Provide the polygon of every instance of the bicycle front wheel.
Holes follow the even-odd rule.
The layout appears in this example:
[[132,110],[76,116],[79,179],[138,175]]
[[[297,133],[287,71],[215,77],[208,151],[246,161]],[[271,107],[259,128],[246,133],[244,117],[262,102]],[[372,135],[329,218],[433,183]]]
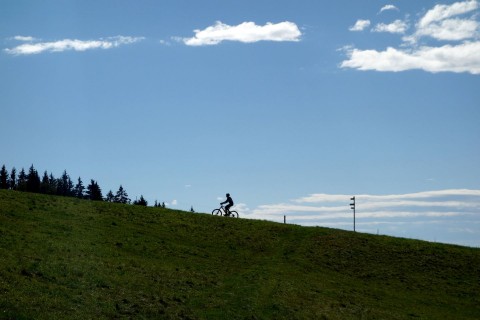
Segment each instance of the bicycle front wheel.
[[239,217],[238,213],[235,211],[230,211],[230,217],[237,218]]
[[212,215],[222,216],[222,213],[220,209],[216,209],[212,211]]

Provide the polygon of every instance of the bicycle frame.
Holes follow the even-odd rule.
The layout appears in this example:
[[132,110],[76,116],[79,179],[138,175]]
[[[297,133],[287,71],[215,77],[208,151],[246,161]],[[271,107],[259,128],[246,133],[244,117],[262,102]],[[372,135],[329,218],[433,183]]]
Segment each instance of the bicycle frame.
[[227,217],[227,216],[234,217],[238,218],[238,212],[230,210],[228,214],[227,213],[224,206],[222,205],[219,207],[221,208],[215,209],[212,211],[212,215],[219,215]]

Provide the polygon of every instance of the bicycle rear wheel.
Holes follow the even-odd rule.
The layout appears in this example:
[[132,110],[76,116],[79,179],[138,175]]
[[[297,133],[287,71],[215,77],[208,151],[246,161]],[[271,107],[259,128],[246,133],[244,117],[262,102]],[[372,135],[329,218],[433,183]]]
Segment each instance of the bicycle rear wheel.
[[212,211],[212,215],[222,216],[222,213],[220,209],[216,209]]
[[239,217],[238,213],[235,211],[230,211],[230,217],[237,218]]

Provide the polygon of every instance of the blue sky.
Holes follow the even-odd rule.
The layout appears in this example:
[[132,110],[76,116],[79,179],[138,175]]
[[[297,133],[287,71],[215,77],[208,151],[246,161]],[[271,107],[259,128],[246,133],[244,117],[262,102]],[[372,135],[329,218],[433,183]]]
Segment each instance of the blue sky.
[[480,1],[177,1],[2,1],[0,5],[0,103],[2,123],[0,130],[1,159],[8,169],[34,166],[42,173],[45,169],[59,177],[65,168],[72,178],[96,179],[105,193],[123,185],[132,199],[143,195],[152,205],[155,199],[173,208],[210,212],[224,199],[225,192],[230,192],[242,217],[282,222],[285,214],[289,223],[353,229],[349,197],[357,195],[357,231],[476,246],[480,243]]

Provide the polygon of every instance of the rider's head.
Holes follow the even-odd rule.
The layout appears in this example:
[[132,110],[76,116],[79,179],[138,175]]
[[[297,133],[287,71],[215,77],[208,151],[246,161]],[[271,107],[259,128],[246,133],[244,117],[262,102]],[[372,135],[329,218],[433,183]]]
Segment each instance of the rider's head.
[[230,194],[228,193],[227,192],[226,197],[230,197]]

